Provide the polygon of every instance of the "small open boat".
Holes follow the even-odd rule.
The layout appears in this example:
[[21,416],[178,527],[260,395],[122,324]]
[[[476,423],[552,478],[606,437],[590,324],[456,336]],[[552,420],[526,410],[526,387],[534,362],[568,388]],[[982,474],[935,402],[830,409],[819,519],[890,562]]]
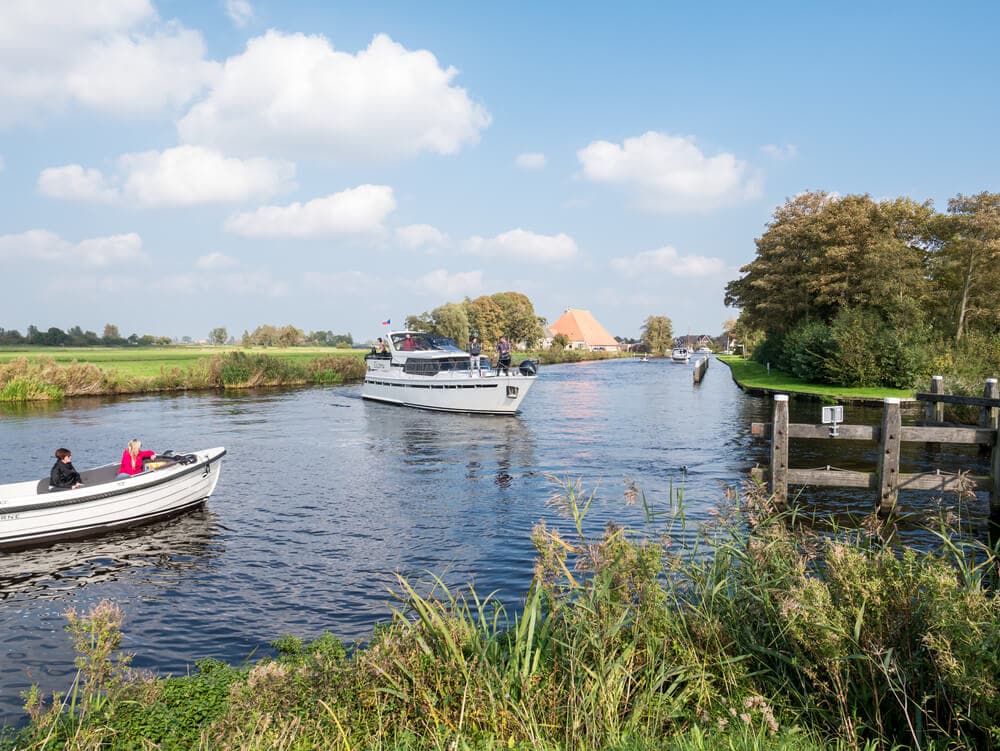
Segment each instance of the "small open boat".
[[83,486],[72,490],[50,490],[48,479],[0,485],[0,550],[23,548],[69,538],[85,536],[165,518],[202,504],[212,493],[218,481],[221,461],[227,450],[221,447],[173,456],[157,456],[158,468],[118,480],[118,462],[82,472]]

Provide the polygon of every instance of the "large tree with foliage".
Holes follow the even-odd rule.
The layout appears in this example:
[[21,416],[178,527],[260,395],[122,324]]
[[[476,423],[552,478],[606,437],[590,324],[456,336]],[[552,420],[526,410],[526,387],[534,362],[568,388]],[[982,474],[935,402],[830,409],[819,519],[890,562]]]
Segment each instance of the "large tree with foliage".
[[523,343],[528,347],[534,347],[543,335],[543,328],[530,300],[526,295],[516,292],[504,292],[493,294],[491,298],[503,312],[503,333],[508,336],[512,343]]
[[949,201],[947,216],[940,217],[938,224],[941,247],[934,257],[932,264],[935,283],[943,319],[958,342],[970,327],[978,325],[990,332],[1000,331],[1000,193],[983,192],[972,196],[959,195]]
[[432,310],[431,315],[435,332],[441,336],[454,339],[460,346],[464,346],[469,338],[469,319],[464,305],[460,303],[447,303]]
[[878,202],[866,195],[833,196],[818,192],[799,195],[778,209],[763,235],[756,240],[757,258],[741,269],[743,276],[727,285],[725,304],[741,308],[741,324],[747,329],[760,329],[771,335],[782,335],[804,319],[830,323],[844,308],[876,311],[885,321],[919,321],[931,289],[926,276],[926,253],[932,242],[933,208],[904,198]]
[[224,345],[228,338],[228,333],[225,327],[215,327],[209,333],[209,343],[216,345]]
[[642,341],[644,346],[648,351],[659,354],[663,354],[672,347],[673,333],[671,318],[665,316],[648,316],[642,327]]
[[504,326],[505,322],[502,308],[489,296],[483,295],[473,300],[465,302],[465,306],[469,320],[471,332],[478,336],[484,348],[490,348],[495,346],[499,339],[505,332]]

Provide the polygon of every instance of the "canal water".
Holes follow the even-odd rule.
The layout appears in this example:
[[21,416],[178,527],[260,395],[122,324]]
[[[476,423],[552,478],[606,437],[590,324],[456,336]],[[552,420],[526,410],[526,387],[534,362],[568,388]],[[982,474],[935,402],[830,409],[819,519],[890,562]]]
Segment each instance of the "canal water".
[[[419,580],[433,573],[452,585],[471,584],[516,608],[532,576],[531,529],[538,522],[567,525],[547,503],[554,491],[553,478],[576,480],[595,495],[586,528],[596,535],[608,521],[640,528],[644,520],[641,505],[624,505],[626,485],[634,481],[652,507],[663,509],[682,495],[691,536],[722,499],[726,487],[745,482],[750,468],[767,460],[767,446],[750,435],[751,422],[769,420],[771,400],[740,393],[723,364],[714,361],[702,383],[694,386],[690,367],[664,361],[615,360],[544,367],[519,416],[501,418],[433,413],[361,401],[359,386],[76,400],[60,405],[0,406],[0,484],[47,475],[55,447],[70,447],[78,469],[118,460],[128,439],[141,436],[145,449],[185,451],[224,445],[228,452],[216,492],[204,508],[147,528],[23,552],[0,553],[0,724],[23,724],[20,693],[34,682],[46,692],[69,689],[75,669],[63,614],[71,607],[83,612],[107,597],[125,610],[124,648],[134,655],[134,667],[181,675],[206,656],[236,663],[270,652],[269,643],[285,633],[311,639],[328,630],[350,644],[367,638],[375,624],[390,618],[396,572]],[[791,465],[872,469],[875,444],[805,441],[792,445]],[[816,516],[854,524],[873,507],[864,494],[829,490],[797,499]],[[936,465],[986,470],[974,449],[921,447],[904,454],[904,472]],[[921,520],[935,512],[938,498],[927,494],[905,500],[913,518],[900,527],[903,540],[921,543]],[[819,404],[792,401],[792,422],[819,422]],[[847,423],[878,424],[879,409],[847,408]],[[985,527],[986,503],[981,498],[972,515],[972,527]]]

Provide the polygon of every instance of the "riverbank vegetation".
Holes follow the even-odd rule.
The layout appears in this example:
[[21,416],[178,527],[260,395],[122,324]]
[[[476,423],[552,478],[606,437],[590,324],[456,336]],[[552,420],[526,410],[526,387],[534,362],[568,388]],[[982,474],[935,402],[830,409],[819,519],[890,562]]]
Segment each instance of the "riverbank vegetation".
[[132,672],[120,649],[124,613],[107,601],[86,614],[70,612],[68,629],[77,647],[79,674],[68,694],[46,698],[38,688],[25,697],[31,723],[5,744],[18,749],[493,749],[791,749],[1000,748],[1000,603],[996,596],[997,550],[960,539],[944,519],[962,510],[962,500],[944,505],[933,550],[901,549],[892,543],[892,523],[871,518],[861,531],[819,528],[793,511],[777,512],[755,486],[728,501],[694,541],[684,531],[684,508],[654,509],[633,485],[625,498],[645,508],[648,527],[630,531],[610,524],[597,539],[586,535],[585,516],[594,496],[565,481],[551,501],[568,519],[557,529],[539,523],[533,531],[536,559],[533,581],[516,616],[473,588],[454,590],[432,576],[425,584],[399,578],[391,620],[376,628],[368,642],[349,647],[328,633],[310,644],[290,635],[274,643],[275,655],[241,667],[204,659],[186,676],[160,677]]
[[186,352],[176,359],[159,357],[159,353],[143,353],[151,356],[135,358],[135,350],[127,350],[124,358],[106,358],[107,351],[98,351],[98,359],[107,366],[102,367],[92,362],[81,362],[74,358],[71,362],[61,363],[46,355],[31,357],[22,355],[0,364],[0,401],[50,400],[73,396],[131,394],[200,389],[347,383],[360,381],[364,377],[365,366],[360,352],[334,353],[328,349],[322,357],[312,353],[265,353],[238,350],[196,357]]
[[920,204],[907,198],[875,200],[868,196],[806,192],[779,206],[762,236],[756,239],[757,255],[726,288],[726,304],[742,309],[733,333],[754,359],[812,383],[909,389],[933,375],[944,375],[959,393],[981,391],[982,378],[1000,373],[1000,194],[959,195],[949,201],[947,213],[937,213],[929,202]]
[[836,400],[865,399],[883,399],[887,397],[912,398],[915,392],[911,389],[893,389],[881,387],[851,387],[812,383],[788,374],[773,367],[769,371],[766,365],[738,356],[718,355],[717,359],[729,366],[733,378],[742,388],[761,389],[771,392],[794,394],[803,394],[822,399]]

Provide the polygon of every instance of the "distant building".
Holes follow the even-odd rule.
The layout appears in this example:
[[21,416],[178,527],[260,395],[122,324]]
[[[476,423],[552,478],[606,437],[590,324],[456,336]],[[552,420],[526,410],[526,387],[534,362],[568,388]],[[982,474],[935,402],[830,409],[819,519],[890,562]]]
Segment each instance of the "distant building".
[[592,351],[620,351],[622,346],[596,319],[588,310],[568,308],[559,319],[545,329],[545,346],[550,346],[554,337],[560,334],[564,335],[568,340],[567,349],[588,349]]

